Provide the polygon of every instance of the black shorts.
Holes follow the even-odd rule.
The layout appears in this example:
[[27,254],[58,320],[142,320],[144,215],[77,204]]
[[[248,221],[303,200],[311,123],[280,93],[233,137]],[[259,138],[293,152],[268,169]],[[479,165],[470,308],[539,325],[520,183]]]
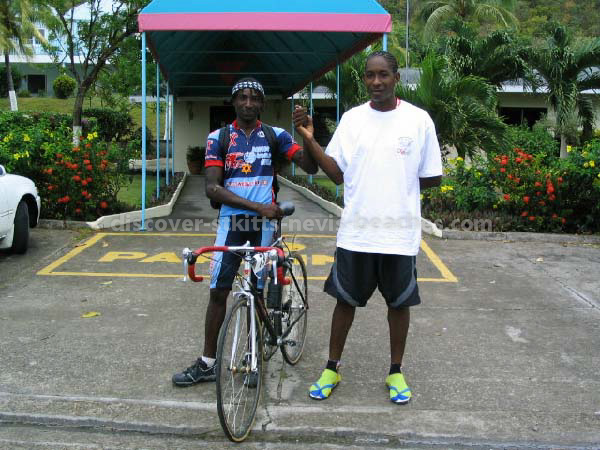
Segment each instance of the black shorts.
[[[214,246],[241,246],[249,241],[251,246],[269,246],[273,241],[274,226],[272,222],[266,219],[253,216],[238,215],[236,216],[230,216],[220,217],[217,231],[217,235]],[[225,252],[215,252],[212,257],[210,270],[211,272],[211,279],[210,288],[231,289],[235,276],[238,272],[241,261],[241,257],[236,254]],[[262,290],[264,283],[264,276],[257,280],[257,287]]]
[[337,247],[334,263],[329,276],[324,285],[324,291],[338,300],[353,306],[364,307],[377,286],[389,307],[400,308],[419,304],[420,300],[417,283],[416,256],[356,252]]

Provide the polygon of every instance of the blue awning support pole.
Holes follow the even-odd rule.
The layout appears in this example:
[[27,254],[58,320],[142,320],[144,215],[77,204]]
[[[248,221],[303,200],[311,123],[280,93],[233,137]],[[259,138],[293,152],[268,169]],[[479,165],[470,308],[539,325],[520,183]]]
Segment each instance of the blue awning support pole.
[[156,68],[156,181],[157,185],[156,194],[157,200],[160,195],[160,72],[158,63],[157,61]]
[[[339,125],[340,117],[340,66],[338,63],[336,70],[336,85],[337,83],[336,90],[336,124]],[[336,198],[338,198],[339,194],[339,185],[336,184]]]
[[[313,84],[311,81],[310,86],[310,114],[313,119],[314,119],[314,114],[313,95]],[[309,183],[312,184],[313,184],[313,175],[309,175]]]
[[166,133],[166,185],[169,185],[169,153],[170,131],[170,118],[169,114],[170,110],[170,104],[169,83],[167,83],[166,103],[165,110],[166,118],[165,123]]
[[387,33],[384,33],[383,36],[383,40],[382,47],[384,51],[387,51],[388,43],[388,37]]
[[[291,101],[292,122],[292,126],[291,128],[292,134],[292,138],[295,139],[295,128],[293,122],[293,112],[295,108],[294,95],[295,94],[292,94]],[[295,164],[296,163],[292,162],[292,176],[295,176],[296,174],[296,169]]]
[[174,171],[175,159],[175,146],[176,142],[175,125],[175,98],[173,95],[171,111],[172,111],[171,118],[171,122],[172,126],[171,127],[172,137],[171,166],[172,178],[174,181],[175,169]]
[[146,107],[147,109],[146,98],[146,34],[144,31],[142,34],[142,186],[141,209],[141,222],[140,231],[145,231],[145,208],[146,186],[146,118]]

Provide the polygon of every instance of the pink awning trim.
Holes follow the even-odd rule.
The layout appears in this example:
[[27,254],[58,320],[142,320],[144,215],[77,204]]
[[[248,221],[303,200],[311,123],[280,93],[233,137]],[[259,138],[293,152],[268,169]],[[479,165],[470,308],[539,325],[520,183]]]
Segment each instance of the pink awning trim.
[[373,14],[355,14],[289,13],[210,13],[192,14],[142,14],[138,16],[139,31],[214,31],[218,30],[237,31],[284,31],[307,32],[349,32],[372,33],[386,33],[391,31],[392,27],[391,15]]

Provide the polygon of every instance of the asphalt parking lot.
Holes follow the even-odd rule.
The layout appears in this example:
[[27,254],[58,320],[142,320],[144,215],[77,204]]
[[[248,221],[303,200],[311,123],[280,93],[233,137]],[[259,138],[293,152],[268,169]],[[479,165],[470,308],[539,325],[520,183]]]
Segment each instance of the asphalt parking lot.
[[[278,355],[267,364],[266,387],[249,446],[280,448],[296,447],[521,448],[599,448],[600,438],[600,250],[599,246],[447,240],[426,237],[417,263],[423,304],[414,308],[404,371],[415,395],[412,402],[403,408],[389,403],[383,382],[390,362],[384,300],[376,294],[367,308],[359,310],[343,358],[341,385],[326,403],[309,400],[307,388],[318,376],[326,360],[329,323],[334,302],[321,291],[335,245],[334,232],[297,233],[294,245],[308,262],[310,303],[309,332],[303,358],[296,367],[286,366]],[[181,248],[212,244],[211,232],[166,230],[159,233],[92,233],[79,231],[35,229],[32,234],[32,246],[26,256],[0,254],[0,448],[165,448],[226,447],[215,410],[215,388],[211,383],[178,390],[169,382],[172,374],[197,358],[202,341],[208,285],[182,282]],[[285,188],[281,194],[296,201],[299,216],[328,218],[328,214]],[[214,214],[201,205],[195,218]]]

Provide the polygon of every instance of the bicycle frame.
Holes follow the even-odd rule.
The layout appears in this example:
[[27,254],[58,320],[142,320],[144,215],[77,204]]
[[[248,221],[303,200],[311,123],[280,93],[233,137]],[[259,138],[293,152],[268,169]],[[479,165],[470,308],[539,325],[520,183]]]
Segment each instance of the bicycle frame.
[[[195,263],[198,257],[205,253],[220,252],[243,252],[243,276],[240,284],[236,280],[239,290],[233,293],[234,298],[244,297],[248,300],[250,309],[251,357],[252,357],[251,370],[256,370],[258,353],[255,347],[256,341],[256,313],[265,325],[272,336],[278,335],[275,330],[262,301],[256,302],[255,289],[251,280],[252,268],[251,264],[253,256],[259,253],[269,253],[269,259],[273,265],[273,276],[275,281],[285,285],[292,281],[284,278],[282,262],[286,257],[282,248],[273,246],[266,247],[262,246],[251,247],[248,242],[243,246],[217,246],[203,247],[193,251],[187,248],[183,250],[185,272],[190,279],[195,282],[202,282],[204,277],[195,275]],[[239,321],[236,325],[236,336],[239,329]],[[275,245],[281,238],[274,241]]]
[[[195,282],[202,282],[204,277],[195,275],[195,262],[200,255],[210,252],[243,252],[243,275],[241,285],[236,281],[239,290],[233,293],[234,299],[243,296],[248,299],[250,310],[250,319],[252,346],[252,370],[256,369],[257,352],[254,346],[256,342],[256,313],[261,321],[265,325],[271,336],[277,337],[277,346],[281,345],[290,333],[296,323],[302,318],[303,314],[296,318],[281,335],[276,331],[262,299],[256,303],[255,289],[251,280],[253,256],[258,253],[268,253],[273,269],[273,276],[276,285],[278,281],[283,285],[287,285],[293,282],[300,295],[305,308],[304,315],[308,309],[308,304],[297,281],[293,275],[289,278],[285,278],[283,274],[283,264],[285,260],[285,255],[281,243],[283,239],[281,233],[281,219],[278,219],[274,235],[274,242],[268,247],[261,246],[251,247],[248,242],[242,246],[219,246],[203,247],[193,251],[188,248],[183,250],[184,270],[184,282],[188,277]],[[236,335],[238,331],[239,324],[236,323]]]

